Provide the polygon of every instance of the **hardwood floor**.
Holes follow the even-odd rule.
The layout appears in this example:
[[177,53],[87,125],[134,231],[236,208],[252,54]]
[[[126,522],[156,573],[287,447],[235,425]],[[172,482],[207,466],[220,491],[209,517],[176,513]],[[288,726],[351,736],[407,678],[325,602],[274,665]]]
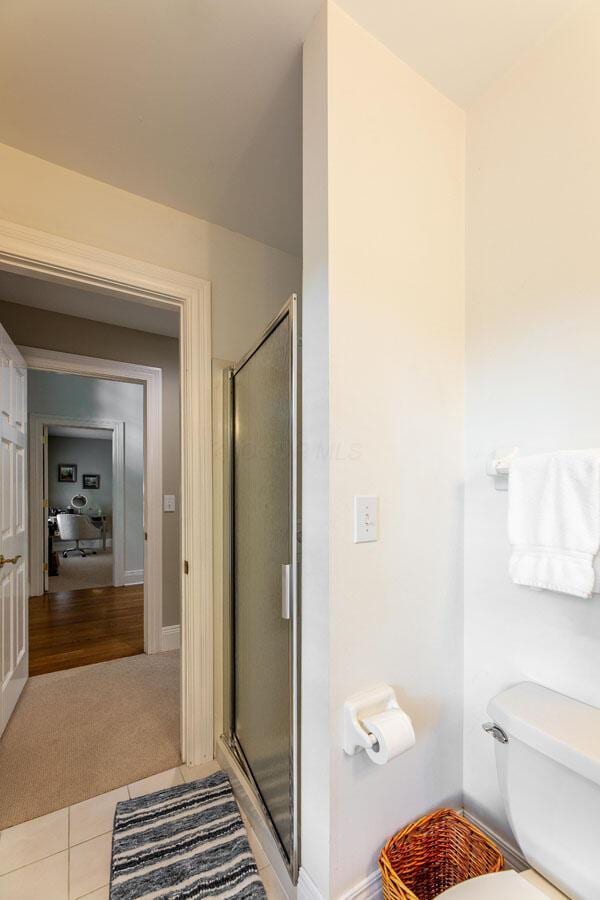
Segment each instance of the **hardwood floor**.
[[104,587],[50,594],[30,598],[29,613],[29,666],[30,676],[91,664],[143,653],[143,612],[143,585],[120,587]]

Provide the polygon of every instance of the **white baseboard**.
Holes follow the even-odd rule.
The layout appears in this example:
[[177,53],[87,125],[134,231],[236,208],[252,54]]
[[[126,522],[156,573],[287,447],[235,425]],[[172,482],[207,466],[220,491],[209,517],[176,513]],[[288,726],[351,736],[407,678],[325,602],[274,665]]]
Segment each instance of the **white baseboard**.
[[383,897],[381,878],[379,868],[364,879],[358,883],[348,891],[342,894],[342,900],[378,900]]
[[162,627],[161,646],[161,651],[166,651],[179,649],[181,645],[181,625],[172,625]]
[[[380,900],[383,895],[379,868],[364,879],[356,884],[349,890],[340,895],[340,900]],[[304,868],[300,868],[297,890],[298,900],[324,900],[323,896],[310,876]]]
[[128,585],[143,584],[144,580],[144,570],[143,569],[139,570],[126,570],[123,574],[123,584]]
[[299,871],[299,875],[297,887],[297,896],[298,900],[324,900],[315,883],[302,866]]
[[463,809],[462,811],[465,818],[478,828],[492,840],[499,848],[505,858],[506,863],[515,871],[520,872],[530,868],[530,866],[520,852],[517,847],[500,836],[474,815]]

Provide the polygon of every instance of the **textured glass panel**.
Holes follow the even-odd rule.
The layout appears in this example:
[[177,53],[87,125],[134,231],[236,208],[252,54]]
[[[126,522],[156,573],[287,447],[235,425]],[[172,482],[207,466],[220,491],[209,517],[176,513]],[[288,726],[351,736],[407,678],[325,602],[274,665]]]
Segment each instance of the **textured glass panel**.
[[290,431],[291,413],[290,380],[290,324],[287,315],[235,376],[234,459],[234,636],[235,658],[235,725],[236,735],[284,847],[291,854],[291,731],[290,620],[282,618],[282,566],[291,563],[290,537],[291,455]]

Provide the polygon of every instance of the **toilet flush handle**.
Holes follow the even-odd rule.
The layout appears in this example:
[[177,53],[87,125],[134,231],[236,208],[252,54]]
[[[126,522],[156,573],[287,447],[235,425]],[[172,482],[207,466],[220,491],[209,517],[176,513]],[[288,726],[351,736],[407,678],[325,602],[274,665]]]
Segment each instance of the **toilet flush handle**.
[[488,733],[492,735],[493,738],[501,743],[506,744],[509,742],[508,736],[504,730],[499,726],[493,722],[487,722],[482,725],[483,730]]

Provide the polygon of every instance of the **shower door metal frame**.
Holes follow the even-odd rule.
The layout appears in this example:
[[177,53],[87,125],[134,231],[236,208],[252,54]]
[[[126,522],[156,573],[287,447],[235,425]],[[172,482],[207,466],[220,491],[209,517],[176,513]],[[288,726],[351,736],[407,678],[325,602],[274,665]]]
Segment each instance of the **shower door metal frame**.
[[[245,775],[283,858],[293,883],[297,884],[300,861],[300,623],[300,565],[301,549],[300,496],[301,449],[300,438],[300,386],[301,346],[299,302],[296,294],[292,294],[255,343],[236,365],[228,370],[228,377],[225,383],[224,409],[226,460],[225,508],[227,512],[225,557],[229,574],[225,580],[228,595],[225,599],[224,634],[224,739]],[[287,316],[289,317],[290,365],[290,546],[291,556],[290,589],[291,600],[289,650],[290,680],[291,788],[290,793],[292,836],[290,858],[278,834],[235,732],[235,578],[234,571],[235,549],[235,527],[234,510],[235,498],[234,453],[235,377]]]

